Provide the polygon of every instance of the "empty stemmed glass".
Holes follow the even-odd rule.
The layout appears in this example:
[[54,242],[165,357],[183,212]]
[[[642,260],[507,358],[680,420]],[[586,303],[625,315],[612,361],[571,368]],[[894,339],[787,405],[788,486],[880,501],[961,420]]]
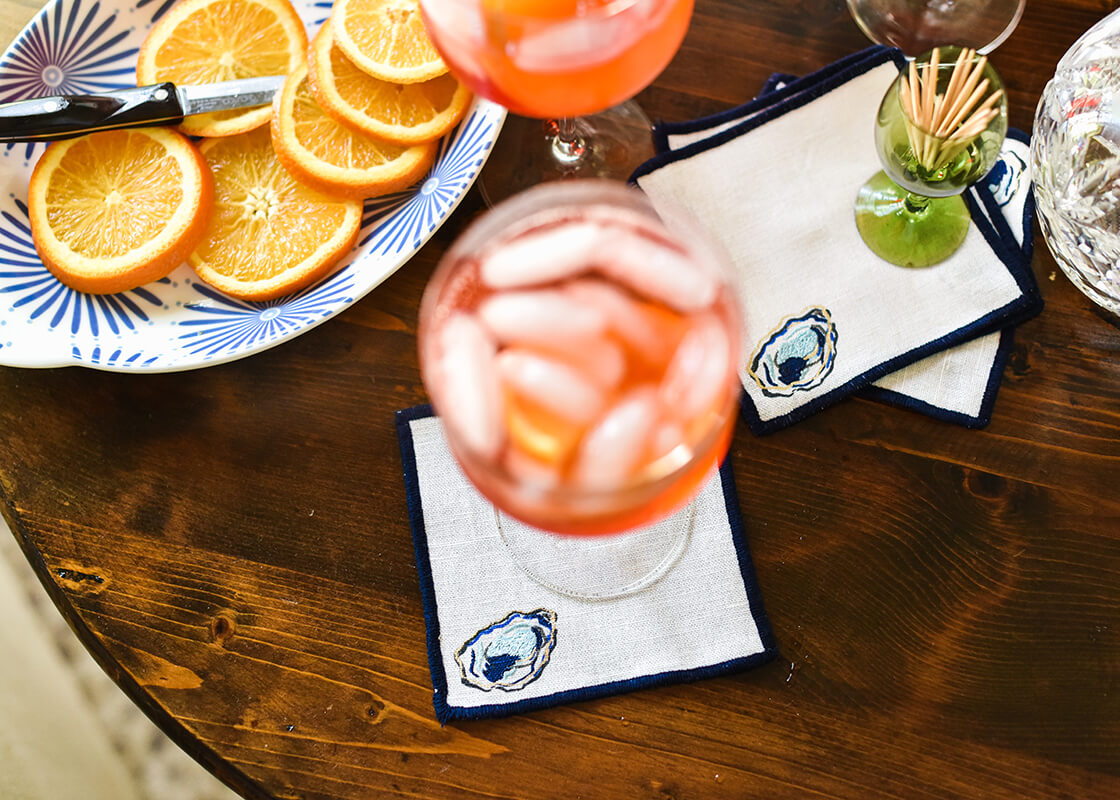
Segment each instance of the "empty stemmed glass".
[[963,242],[971,222],[968,209],[961,195],[969,185],[984,177],[996,163],[1007,129],[1007,106],[1002,81],[985,56],[980,56],[972,49],[953,47],[939,47],[908,63],[888,89],[879,108],[875,126],[876,148],[883,168],[859,189],[855,207],[856,223],[863,241],[881,258],[899,266],[918,267],[934,265],[949,257]]
[[419,0],[429,36],[454,73],[476,93],[512,111],[479,184],[491,205],[537,183],[560,178],[627,178],[634,168],[653,154],[649,119],[631,99],[665,68],[681,44],[691,17],[694,0]]
[[981,53],[990,53],[1014,31],[1022,16],[1026,0],[847,0],[851,16],[868,37],[878,43],[897,47],[908,55],[913,56],[949,42],[975,49]]

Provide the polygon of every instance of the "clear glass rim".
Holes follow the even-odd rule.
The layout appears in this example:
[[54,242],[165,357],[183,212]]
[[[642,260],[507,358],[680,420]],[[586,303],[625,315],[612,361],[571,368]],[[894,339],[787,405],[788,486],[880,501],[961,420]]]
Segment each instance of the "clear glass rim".
[[1011,20],[1002,32],[988,44],[978,48],[978,53],[985,55],[989,54],[1005,42],[1017,28],[1025,11],[1026,0],[1020,0]]
[[[506,507],[498,500],[509,498],[527,503],[579,501],[578,506],[604,509],[603,513],[587,513],[588,518],[616,516],[648,503],[691,472],[700,461],[705,461],[725,437],[729,440],[728,427],[734,428],[741,391],[737,369],[741,354],[738,333],[741,326],[741,310],[728,259],[688,216],[664,221],[643,192],[620,182],[604,179],[582,179],[545,183],[509,198],[473,221],[445,253],[428,283],[421,299],[417,339],[421,371],[433,407],[438,414],[445,399],[440,394],[438,381],[429,380],[431,364],[427,356],[428,335],[444,285],[463,256],[480,250],[480,243],[488,240],[495,230],[507,230],[549,209],[575,208],[584,211],[589,204],[614,208],[618,204],[646,213],[663,225],[670,238],[684,243],[694,255],[701,256],[719,273],[721,282],[730,295],[735,335],[731,343],[734,360],[729,366],[728,389],[719,413],[702,436],[690,444],[691,456],[683,463],[671,452],[654,463],[657,469],[647,469],[642,479],[619,489],[603,490],[569,487],[546,487],[515,480],[502,466],[483,459],[462,445],[456,431],[446,431],[448,444],[469,478],[473,470],[497,477],[504,496],[499,499],[478,485],[479,490],[505,512],[521,519],[521,514]],[[524,203],[531,207],[521,213]]]
[[[977,51],[982,55],[988,55],[1005,42],[1017,28],[1025,11],[1026,0],[1018,0],[1016,6],[1004,28],[988,42],[978,46]],[[865,4],[859,0],[845,0],[850,16],[864,35],[870,40],[881,44],[892,45],[892,41],[883,41],[882,37],[878,36],[869,22],[865,13]]]

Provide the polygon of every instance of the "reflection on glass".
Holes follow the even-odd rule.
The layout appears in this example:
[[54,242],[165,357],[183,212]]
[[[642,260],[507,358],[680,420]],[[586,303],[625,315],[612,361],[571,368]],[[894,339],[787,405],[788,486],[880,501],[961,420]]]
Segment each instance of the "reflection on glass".
[[989,53],[1001,44],[1017,27],[1027,0],[847,0],[852,17],[867,36],[875,42],[900,48],[906,55],[913,56],[941,45],[954,44]]
[[512,0],[503,3],[484,0],[420,0],[428,32],[452,71],[476,93],[506,107],[517,116],[510,116],[482,178],[482,189],[492,204],[534,184],[559,178],[586,177],[627,178],[634,167],[652,155],[649,120],[630,98],[650,83],[668,65],[684,37],[692,14],[693,0]]

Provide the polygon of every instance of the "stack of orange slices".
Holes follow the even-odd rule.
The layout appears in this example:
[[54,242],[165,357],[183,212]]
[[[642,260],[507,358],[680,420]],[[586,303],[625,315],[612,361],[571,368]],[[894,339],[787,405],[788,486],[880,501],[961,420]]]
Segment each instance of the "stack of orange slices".
[[121,292],[166,275],[186,259],[202,279],[229,295],[260,301],[291,293],[326,275],[352,249],[361,225],[362,199],[406,189],[430,170],[441,139],[464,117],[473,97],[449,72],[426,36],[416,0],[339,0],[310,46],[302,22],[288,0],[179,0],[150,31],[138,54],[137,81],[140,85],[169,81],[188,85],[283,73],[289,77],[271,106],[191,116],[180,125],[181,132],[204,140],[198,145],[172,129],[150,128],[106,132],[52,144],[33,170],[28,202],[34,240],[46,266],[65,283],[85,293]]

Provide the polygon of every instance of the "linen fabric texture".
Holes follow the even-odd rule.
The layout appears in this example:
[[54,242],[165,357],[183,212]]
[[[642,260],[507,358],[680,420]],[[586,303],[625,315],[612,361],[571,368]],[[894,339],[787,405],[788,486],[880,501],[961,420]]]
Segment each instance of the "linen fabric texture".
[[753,667],[772,658],[777,650],[762,605],[743,530],[729,464],[713,474],[691,508],[685,508],[661,524],[668,527],[692,524],[688,546],[666,574],[644,590],[618,598],[587,600],[556,593],[534,580],[513,560],[496,525],[494,507],[469,482],[448,448],[441,423],[428,405],[396,412],[412,531],[424,605],[435,714],[440,721],[500,716],[658,685],[699,679]]
[[760,98],[723,113],[682,123],[658,123],[653,133],[658,154],[637,170],[632,178],[658,208],[684,207],[728,250],[744,305],[742,381],[744,416],[755,433],[774,432],[856,392],[971,427],[987,425],[1011,342],[1010,327],[1040,312],[1042,304],[1030,266],[1032,205],[1026,136],[1011,131],[995,169],[963,195],[974,221],[962,247],[945,262],[925,269],[905,269],[881,261],[861,240],[855,226],[853,206],[857,190],[879,167],[872,130],[879,103],[903,62],[898,50],[873,46],[802,78],[778,74],[769,79]]

